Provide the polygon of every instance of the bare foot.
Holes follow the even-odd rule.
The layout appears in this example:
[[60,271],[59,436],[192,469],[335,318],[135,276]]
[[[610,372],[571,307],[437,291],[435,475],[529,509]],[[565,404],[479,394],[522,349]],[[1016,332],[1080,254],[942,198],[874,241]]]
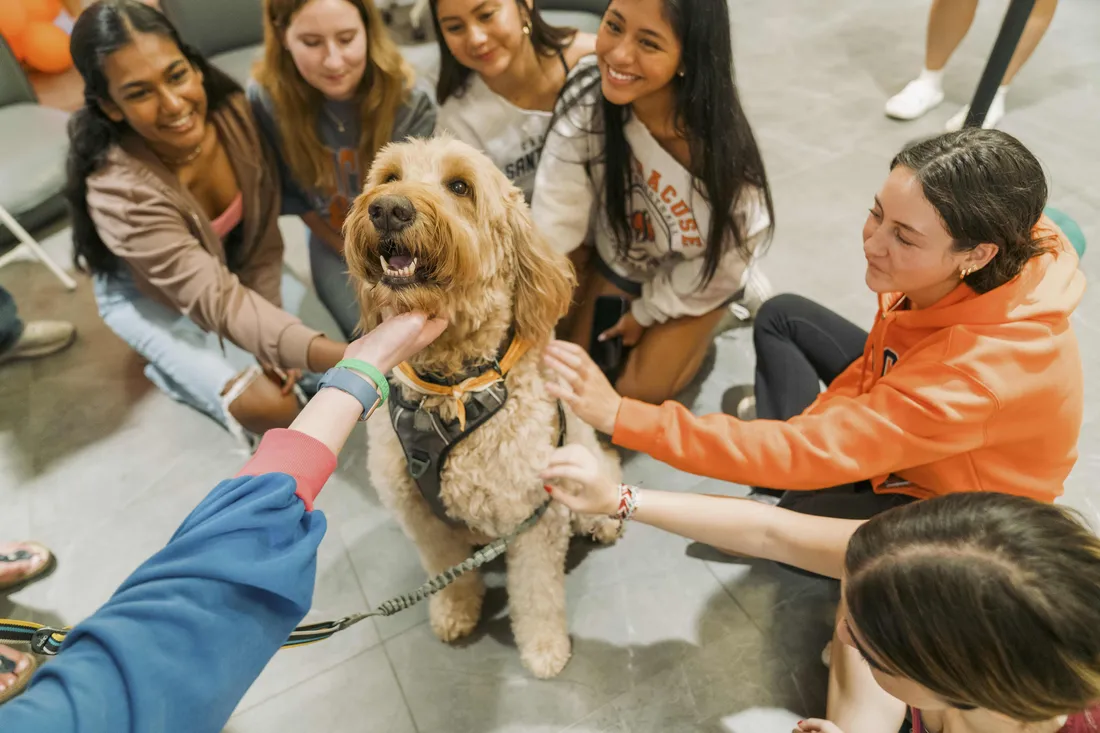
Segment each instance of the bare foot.
[[38,543],[30,542],[12,542],[0,544],[0,591],[25,583],[41,573],[51,560],[51,555],[48,549]]
[[0,645],[0,701],[4,701],[15,693],[14,687],[18,684],[25,684],[27,673],[33,668],[34,660],[29,654],[22,653],[4,645]]

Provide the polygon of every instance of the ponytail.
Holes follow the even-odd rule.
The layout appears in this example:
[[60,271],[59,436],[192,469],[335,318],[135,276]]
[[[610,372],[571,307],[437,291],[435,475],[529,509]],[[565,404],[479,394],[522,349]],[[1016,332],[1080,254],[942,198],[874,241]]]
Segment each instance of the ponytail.
[[73,259],[74,266],[80,271],[90,274],[115,272],[118,266],[118,257],[108,249],[100,237],[87,208],[87,179],[104,163],[107,153],[120,138],[120,125],[110,120],[94,100],[87,99],[84,107],[74,113],[69,122],[68,129],[70,148],[67,160],[67,179],[64,195],[68,204],[72,225],[74,250]]

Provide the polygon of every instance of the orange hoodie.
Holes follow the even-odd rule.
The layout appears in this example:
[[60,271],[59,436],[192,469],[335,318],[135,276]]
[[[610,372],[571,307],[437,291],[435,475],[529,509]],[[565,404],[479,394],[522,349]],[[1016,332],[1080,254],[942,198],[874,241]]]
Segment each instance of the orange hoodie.
[[698,417],[672,400],[658,406],[624,398],[618,414],[613,439],[617,445],[646,453],[681,470],[747,485],[797,490],[818,489],[868,479],[879,493],[903,493],[920,498],[960,491],[995,491],[1054,501],[1077,458],[1076,444],[1082,420],[1083,378],[1078,346],[1068,318],[1083,296],[1085,284],[1074,250],[1058,229],[1044,217],[1035,233],[1055,237],[1049,252],[1031,260],[1017,279],[980,296],[964,284],[925,310],[896,310],[901,294],[883,295],[862,358],[848,367],[804,413],[787,421],[756,420],[747,423],[721,413]]

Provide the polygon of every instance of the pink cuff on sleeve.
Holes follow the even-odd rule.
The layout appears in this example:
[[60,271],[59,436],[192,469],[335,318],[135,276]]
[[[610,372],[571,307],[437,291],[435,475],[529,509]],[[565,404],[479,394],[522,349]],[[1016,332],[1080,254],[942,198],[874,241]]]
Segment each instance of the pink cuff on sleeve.
[[328,447],[314,438],[298,431],[286,429],[272,429],[265,434],[257,451],[237,476],[256,476],[268,473],[285,473],[294,478],[297,487],[296,494],[303,502],[308,512],[313,509],[313,502],[337,466],[337,458]]

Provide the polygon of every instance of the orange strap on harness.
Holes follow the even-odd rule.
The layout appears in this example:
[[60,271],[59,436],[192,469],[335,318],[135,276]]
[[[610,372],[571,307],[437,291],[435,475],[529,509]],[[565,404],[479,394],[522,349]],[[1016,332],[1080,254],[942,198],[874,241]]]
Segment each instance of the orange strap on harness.
[[499,369],[491,369],[477,376],[469,378],[456,385],[440,385],[426,381],[417,375],[414,369],[406,362],[399,364],[393,371],[395,379],[424,394],[446,397],[454,400],[456,412],[461,430],[465,430],[466,418],[465,405],[462,398],[465,394],[479,392],[504,379],[506,375],[529,349],[532,343],[515,337],[512,341],[503,357],[498,363]]

